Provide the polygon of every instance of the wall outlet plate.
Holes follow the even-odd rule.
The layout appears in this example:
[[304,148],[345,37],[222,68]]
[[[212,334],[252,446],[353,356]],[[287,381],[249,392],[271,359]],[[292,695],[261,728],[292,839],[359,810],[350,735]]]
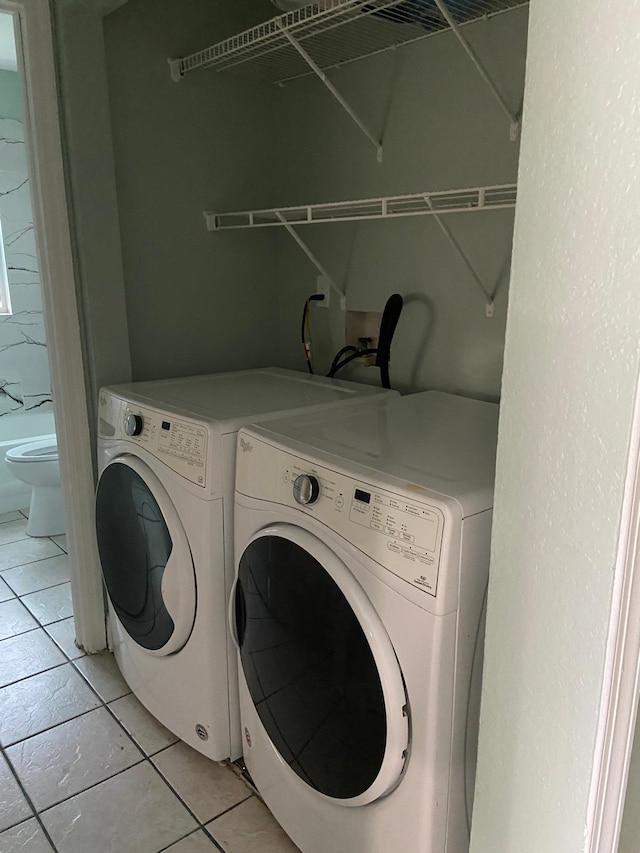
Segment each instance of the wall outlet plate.
[[321,275],[317,277],[317,282],[316,293],[324,296],[323,300],[316,303],[317,307],[329,308],[330,304],[331,285],[328,277]]
[[[345,337],[345,344],[354,346],[360,348],[362,345],[362,339],[369,339],[368,348],[377,348],[380,325],[382,317],[381,312],[359,311],[354,311],[350,310],[346,312]],[[360,359],[356,359],[356,363],[371,365],[375,364],[375,356],[364,356]]]

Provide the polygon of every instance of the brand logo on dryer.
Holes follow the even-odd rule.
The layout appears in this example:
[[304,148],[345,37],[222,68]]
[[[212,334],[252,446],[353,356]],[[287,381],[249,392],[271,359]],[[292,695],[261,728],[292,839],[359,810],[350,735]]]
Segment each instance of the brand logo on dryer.
[[243,452],[253,452],[253,445],[248,441],[241,436],[239,440],[241,448]]

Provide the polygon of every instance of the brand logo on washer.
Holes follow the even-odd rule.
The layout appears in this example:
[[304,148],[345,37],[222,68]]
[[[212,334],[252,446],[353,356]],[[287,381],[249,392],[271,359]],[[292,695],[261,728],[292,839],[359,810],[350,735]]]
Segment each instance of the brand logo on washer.
[[208,740],[209,734],[206,728],[201,724],[196,724],[195,729],[196,733],[199,738],[204,741]]
[[247,743],[248,746],[251,747],[251,736],[249,731],[247,727],[245,727],[244,731],[245,739]]
[[242,437],[240,437],[240,445],[243,452],[251,452],[253,449],[253,445]]

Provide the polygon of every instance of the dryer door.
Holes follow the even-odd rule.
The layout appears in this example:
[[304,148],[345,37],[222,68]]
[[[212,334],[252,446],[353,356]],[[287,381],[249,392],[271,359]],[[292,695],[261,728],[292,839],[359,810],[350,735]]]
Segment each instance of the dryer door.
[[193,561],[187,537],[175,507],[158,478],[146,464],[134,456],[124,455],[115,459],[106,466],[99,479],[96,500],[96,526],[98,547],[103,574],[109,598],[121,624],[134,641],[152,654],[165,655],[175,652],[184,646],[192,630],[196,608],[196,585]]
[[305,783],[326,797],[347,806],[369,803],[391,790],[400,780],[408,748],[408,708],[400,667],[388,635],[368,596],[336,554],[311,533],[284,523],[264,529],[251,539],[240,560],[231,616],[247,687],[263,726],[281,757]]

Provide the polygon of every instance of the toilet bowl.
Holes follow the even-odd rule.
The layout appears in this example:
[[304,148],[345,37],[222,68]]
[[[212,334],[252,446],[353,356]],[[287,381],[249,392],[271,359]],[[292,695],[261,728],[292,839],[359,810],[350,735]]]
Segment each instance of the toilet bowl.
[[7,469],[19,480],[31,486],[32,490],[28,522],[26,531],[29,536],[40,537],[63,534],[65,530],[65,522],[61,488],[56,435],[51,434],[7,451],[5,458]]

